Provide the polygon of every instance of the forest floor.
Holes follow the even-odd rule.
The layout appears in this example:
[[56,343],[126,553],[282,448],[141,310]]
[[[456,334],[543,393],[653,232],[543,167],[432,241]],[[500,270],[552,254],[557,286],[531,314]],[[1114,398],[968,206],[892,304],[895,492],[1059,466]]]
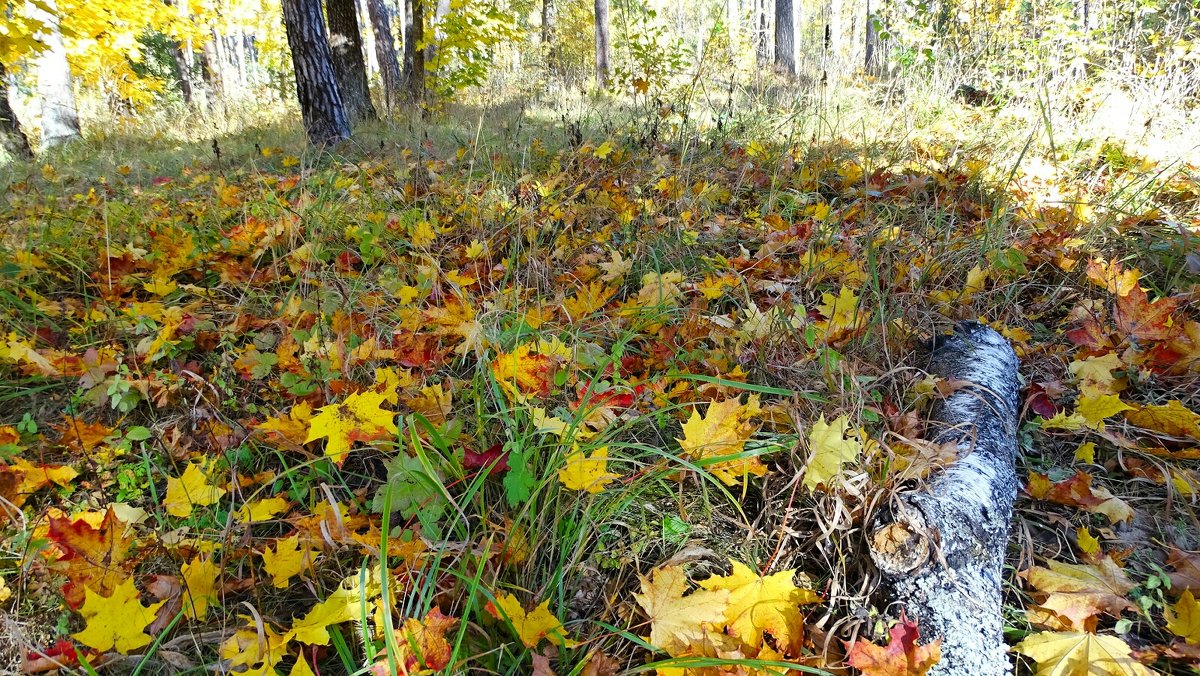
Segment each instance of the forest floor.
[[5,511],[0,565],[6,668],[205,673],[214,665],[255,674],[466,672],[513,674],[779,674],[802,666],[809,672],[922,673],[929,648],[886,644],[890,616],[877,606],[862,527],[888,496],[938,470],[947,453],[925,439],[929,404],[955,388],[920,371],[920,344],[963,318],[986,322],[1012,341],[1022,361],[1021,479],[1006,576],[1005,628],[1020,672],[1090,661],[1103,673],[1187,672],[1200,656],[1200,521],[1200,186],[1200,168],[1143,156],[1115,142],[1076,145],[1072,152],[1013,144],[1007,162],[956,130],[994,126],[996,110],[961,108],[955,123],[903,134],[826,131],[754,137],[749,129],[672,137],[670,110],[605,125],[533,123],[479,114],[367,131],[331,154],[305,150],[296,131],[254,130],[181,150],[159,140],[113,139],[34,166],[5,168],[0,215],[0,499]]

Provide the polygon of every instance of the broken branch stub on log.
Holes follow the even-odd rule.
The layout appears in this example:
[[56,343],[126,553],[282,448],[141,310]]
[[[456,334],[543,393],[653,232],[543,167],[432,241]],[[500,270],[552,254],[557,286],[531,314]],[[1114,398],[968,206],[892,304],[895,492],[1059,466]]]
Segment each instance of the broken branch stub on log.
[[919,489],[897,495],[871,526],[870,553],[883,578],[883,590],[889,604],[899,604],[918,622],[923,638],[941,637],[941,659],[929,673],[944,676],[989,676],[1012,672],[1002,632],[1002,573],[1015,495],[1019,487],[1015,468],[1018,400],[1017,357],[1007,340],[990,328],[975,322],[958,323],[951,335],[936,337],[930,351],[929,372],[951,381],[960,386],[934,408],[930,422],[934,443],[956,445],[958,458]]

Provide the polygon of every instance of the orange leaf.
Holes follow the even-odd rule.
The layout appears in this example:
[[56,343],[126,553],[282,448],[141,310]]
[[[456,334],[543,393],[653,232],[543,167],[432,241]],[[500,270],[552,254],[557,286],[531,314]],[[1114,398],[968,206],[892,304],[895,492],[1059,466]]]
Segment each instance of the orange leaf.
[[89,588],[102,596],[109,596],[128,575],[136,561],[126,558],[133,540],[125,535],[126,525],[118,519],[114,510],[110,507],[98,528],[92,526],[83,519],[75,519],[50,517],[49,536],[65,553],[57,559],[69,581],[64,585],[63,592],[69,606],[77,608],[85,599],[85,588]]
[[1153,341],[1169,339],[1172,334],[1171,315],[1181,302],[1178,298],[1164,297],[1150,303],[1145,291],[1135,286],[1127,295],[1118,297],[1116,302],[1115,319],[1118,327],[1124,334],[1141,341]]
[[900,621],[889,630],[890,640],[886,646],[877,646],[861,638],[852,646],[847,657],[847,662],[867,676],[924,676],[940,659],[940,637],[926,645],[917,645],[920,634],[917,625],[902,614]]

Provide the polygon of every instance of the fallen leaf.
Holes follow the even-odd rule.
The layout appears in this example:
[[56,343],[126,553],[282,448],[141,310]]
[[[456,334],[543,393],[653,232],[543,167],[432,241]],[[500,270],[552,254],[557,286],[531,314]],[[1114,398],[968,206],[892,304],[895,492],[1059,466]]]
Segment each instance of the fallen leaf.
[[848,650],[847,663],[860,671],[866,676],[924,676],[941,658],[940,646],[942,640],[938,638],[925,645],[918,645],[920,634],[916,623],[903,616],[889,631],[889,643],[885,646],[877,646],[861,638]]
[[567,489],[599,493],[604,491],[606,486],[620,476],[607,471],[606,466],[608,454],[607,446],[595,449],[591,456],[585,457],[583,452],[577,450],[566,457],[564,467],[558,471],[559,480]]
[[85,621],[85,629],[71,635],[85,645],[101,652],[114,649],[122,655],[151,643],[152,637],[144,633],[144,628],[154,620],[155,612],[164,602],[160,601],[147,607],[142,605],[132,577],[127,577],[123,583],[115,588],[111,596],[105,598],[90,589],[86,589],[86,599],[79,610]]
[[1038,665],[1037,676],[1149,676],[1152,672],[1131,657],[1132,649],[1122,640],[1114,636],[1105,636],[1082,632],[1042,632],[1028,637],[1013,647],[1014,651],[1032,658]]
[[1188,644],[1200,644],[1200,604],[1194,597],[1191,591],[1187,589],[1174,604],[1168,607],[1166,613],[1167,629],[1177,636],[1182,637]]
[[556,616],[548,610],[549,599],[543,602],[532,611],[526,612],[518,599],[513,594],[505,594],[488,603],[486,607],[489,613],[498,619],[508,620],[518,637],[527,648],[535,648],[543,637],[562,647],[570,647],[576,644],[567,635],[566,631]]
[[398,430],[395,420],[396,413],[380,407],[390,396],[376,391],[367,391],[352,394],[340,403],[318,408],[319,414],[313,417],[305,443],[311,442],[322,437],[327,438],[325,455],[339,465],[344,462],[348,452],[355,441],[368,441],[397,434]]
[[814,490],[820,485],[825,485],[841,471],[842,464],[856,460],[862,451],[862,444],[850,428],[848,417],[844,415],[834,420],[832,424],[826,422],[823,415],[813,424],[809,436],[810,458],[805,470],[803,485],[810,490]]
[[803,621],[799,605],[818,602],[821,598],[810,590],[798,588],[794,583],[795,570],[787,570],[762,578],[747,566],[731,559],[732,571],[728,576],[714,576],[699,582],[700,588],[711,591],[729,590],[728,605],[725,610],[725,621],[729,630],[745,644],[754,648],[762,647],[764,631],[771,633],[777,644],[793,651],[799,651]]
[[641,594],[634,594],[635,599],[649,617],[651,624],[649,643],[673,656],[688,651],[690,644],[702,642],[709,633],[718,633],[725,620],[725,614],[730,602],[730,592],[726,589],[697,591],[685,597],[687,589],[687,577],[679,565],[653,569],[650,578],[641,577]]
[[206,506],[218,502],[225,493],[225,489],[209,483],[209,477],[197,463],[189,463],[180,478],[171,477],[167,478],[167,489],[164,506],[169,514],[178,517],[187,517],[191,515],[194,506]]

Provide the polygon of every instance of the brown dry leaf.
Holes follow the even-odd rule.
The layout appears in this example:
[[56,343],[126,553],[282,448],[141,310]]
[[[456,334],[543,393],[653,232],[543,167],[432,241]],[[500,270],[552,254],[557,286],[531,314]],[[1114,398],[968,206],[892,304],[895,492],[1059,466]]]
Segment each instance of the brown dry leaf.
[[1028,611],[1030,622],[1058,630],[1092,630],[1096,627],[1097,615],[1104,613],[1114,616],[1133,606],[1125,597],[1134,586],[1125,573],[1110,557],[1104,557],[1095,564],[1070,564],[1050,560],[1049,568],[1035,567],[1020,573],[1038,593],[1035,597],[1043,599],[1040,605]]

